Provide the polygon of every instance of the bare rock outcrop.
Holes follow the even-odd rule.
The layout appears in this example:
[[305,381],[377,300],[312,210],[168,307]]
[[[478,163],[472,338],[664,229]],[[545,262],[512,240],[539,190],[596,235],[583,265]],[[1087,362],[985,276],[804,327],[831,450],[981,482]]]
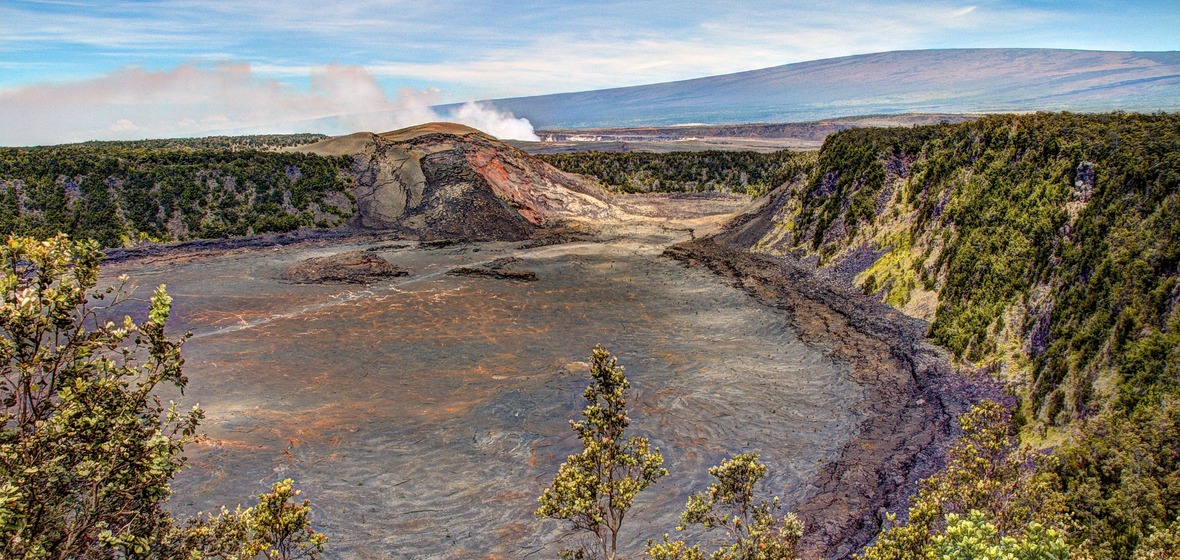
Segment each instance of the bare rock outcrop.
[[432,123],[380,134],[357,133],[291,149],[328,156],[353,156],[350,172],[355,182],[352,190],[357,208],[352,225],[365,229],[395,229],[426,239],[497,240],[521,240],[530,237],[536,229],[567,219],[600,219],[615,215],[607,190],[583,177],[561,171],[473,128],[451,123]]
[[516,258],[497,259],[482,266],[471,266],[459,267],[449,270],[448,275],[481,277],[528,282],[536,281],[538,279],[535,272],[510,267],[521,260]]
[[284,272],[281,278],[285,282],[302,284],[316,283],[365,284],[383,278],[405,276],[409,273],[378,256],[364,251],[352,251],[324,257],[310,258]]

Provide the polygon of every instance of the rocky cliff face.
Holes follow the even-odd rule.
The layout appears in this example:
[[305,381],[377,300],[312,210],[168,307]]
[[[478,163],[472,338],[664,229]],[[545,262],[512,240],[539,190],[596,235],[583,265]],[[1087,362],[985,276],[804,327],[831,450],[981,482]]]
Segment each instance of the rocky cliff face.
[[528,237],[538,228],[566,219],[601,219],[616,215],[604,188],[582,177],[561,172],[547,164],[474,129],[450,123],[433,123],[381,134],[357,133],[293,149],[323,155],[351,155],[354,160],[349,172],[355,180],[352,190],[356,203],[355,226],[370,229],[399,229],[425,239],[518,240]]
[[758,252],[790,258],[931,324],[928,334],[966,366],[1000,372],[1022,398],[1023,414],[1040,431],[1062,426],[1110,407],[1135,403],[1162,381],[1141,371],[1162,371],[1164,359],[1135,357],[1146,348],[1173,347],[1177,334],[1177,212],[1180,202],[1177,148],[1180,143],[1180,119],[1173,115],[1081,115],[1065,113],[991,117],[956,125],[845,131],[827,138],[813,172],[777,189],[731,223],[721,240]]

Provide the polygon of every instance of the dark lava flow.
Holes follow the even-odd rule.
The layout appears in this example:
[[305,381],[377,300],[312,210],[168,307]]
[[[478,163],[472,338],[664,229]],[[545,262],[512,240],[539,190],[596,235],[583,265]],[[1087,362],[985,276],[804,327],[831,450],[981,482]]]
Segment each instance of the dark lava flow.
[[[671,474],[643,495],[623,533],[629,550],[637,553],[645,540],[672,531],[688,494],[707,485],[707,468],[735,452],[758,451],[772,472],[764,489],[797,504],[814,488],[808,484],[856,433],[865,391],[850,378],[847,367],[797,339],[779,310],[764,305],[707,271],[687,268],[659,254],[673,236],[654,228],[624,238],[523,249],[512,243],[465,244],[435,249],[389,246],[374,252],[412,274],[366,287],[285,284],[277,281],[283,270],[307,258],[378,246],[348,242],[334,247],[290,247],[169,264],[122,263],[107,272],[129,274],[141,294],[164,282],[175,299],[171,332],[191,329],[196,336],[183,347],[190,384],[180,402],[204,407],[206,441],[188,449],[194,465],[175,481],[174,511],[187,514],[248,501],[280,477],[292,477],[314,503],[314,521],[330,538],[330,558],[516,558],[553,556],[565,526],[533,519],[536,499],[567,455],[581,449],[567,421],[578,416],[588,376],[583,362],[597,342],[614,352],[625,367],[637,395],[630,404],[633,433],[649,436],[664,453]],[[520,258],[512,267],[537,273],[535,282],[446,275],[452,267],[483,264],[505,256]]]

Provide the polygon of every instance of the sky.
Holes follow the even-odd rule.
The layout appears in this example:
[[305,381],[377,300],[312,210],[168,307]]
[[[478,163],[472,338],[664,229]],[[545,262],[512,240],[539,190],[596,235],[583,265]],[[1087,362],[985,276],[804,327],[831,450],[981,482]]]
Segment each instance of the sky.
[[[369,124],[371,129],[441,116],[428,108],[435,104],[644,84],[728,73],[838,56],[907,49],[995,47],[1040,47],[1109,50],[1180,50],[1180,2],[1172,1],[823,1],[533,0],[486,1],[418,0],[373,0],[349,2],[318,0],[96,0],[0,0],[0,145],[102,139],[200,135],[225,132],[284,132],[317,128],[333,134]],[[525,125],[485,104],[465,107],[467,115],[517,128]]]

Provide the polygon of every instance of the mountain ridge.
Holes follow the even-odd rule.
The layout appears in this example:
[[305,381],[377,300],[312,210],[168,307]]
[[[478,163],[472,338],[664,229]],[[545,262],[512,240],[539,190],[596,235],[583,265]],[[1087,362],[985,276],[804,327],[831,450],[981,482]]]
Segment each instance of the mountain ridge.
[[1120,110],[1145,112],[1180,110],[1180,51],[1151,52],[1016,48],[1012,49],[941,49],[894,51],[838,57],[677,81],[594,90],[488,100],[493,106],[525,118],[538,128],[581,128],[672,125],[687,123],[716,124],[818,120],[855,114],[1013,112],[1045,110],[1091,112]]

